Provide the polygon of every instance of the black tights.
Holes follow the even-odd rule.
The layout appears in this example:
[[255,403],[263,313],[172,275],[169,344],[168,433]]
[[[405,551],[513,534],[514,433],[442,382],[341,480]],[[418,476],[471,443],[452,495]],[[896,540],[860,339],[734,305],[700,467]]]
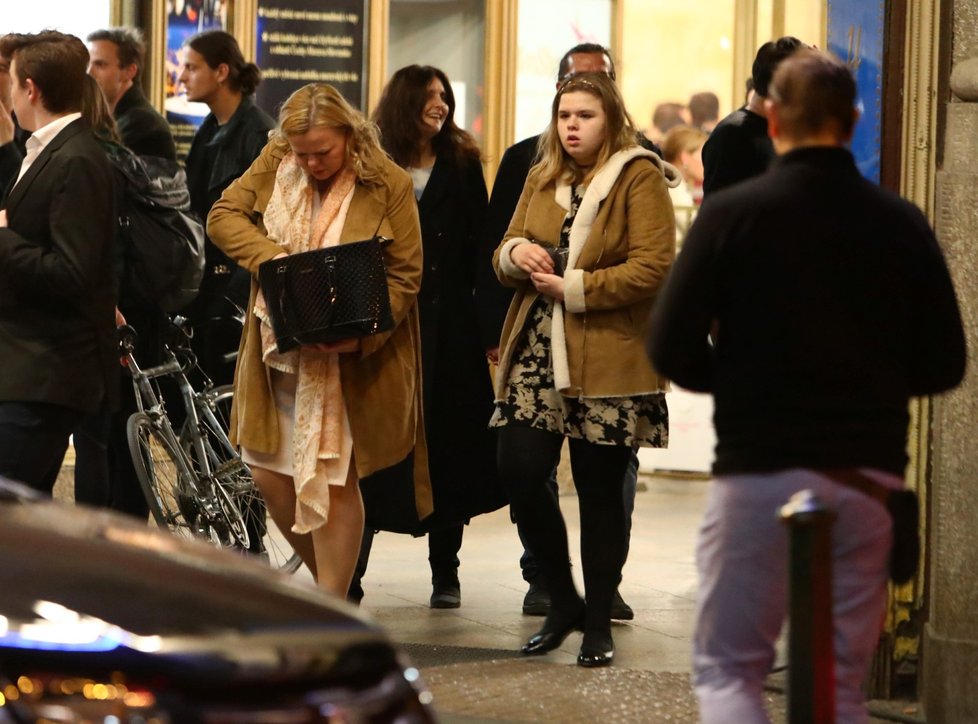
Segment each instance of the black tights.
[[[519,425],[508,425],[498,431],[498,471],[507,488],[512,508],[519,526],[538,560],[552,600],[552,607],[547,626],[559,626],[580,613],[580,600],[571,574],[566,527],[555,494],[546,483],[558,460],[564,438],[556,434]],[[581,555],[586,597],[585,645],[589,638],[610,642],[610,614],[612,601],[624,555],[625,539],[624,478],[632,450],[628,446],[600,445],[572,438],[568,440],[573,478],[578,495],[581,525]]]

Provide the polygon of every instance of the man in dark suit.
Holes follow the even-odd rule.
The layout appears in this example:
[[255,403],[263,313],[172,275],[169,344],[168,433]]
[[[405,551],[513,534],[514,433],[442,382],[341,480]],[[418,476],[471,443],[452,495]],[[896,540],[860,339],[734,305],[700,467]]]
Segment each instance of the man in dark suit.
[[[477,271],[477,291],[479,323],[488,359],[494,363],[498,363],[499,339],[513,290],[499,284],[491,264],[492,254],[505,235],[531,168],[536,163],[538,135],[520,141],[506,150],[500,163],[493,186],[483,234],[483,253],[485,257]],[[557,88],[576,74],[586,72],[602,72],[615,79],[615,67],[609,51],[599,44],[586,43],[571,48],[562,58],[558,66]],[[550,605],[549,593],[542,583],[535,558],[524,542],[524,553],[520,560],[523,577],[530,584],[521,609],[525,615],[546,615]],[[637,482],[638,464],[637,455],[632,456],[625,483],[626,531],[626,556]],[[631,620],[635,614],[616,590],[612,606],[612,619]],[[640,134],[638,141],[645,147],[661,155],[659,149]],[[550,481],[556,490],[556,472]]]
[[176,160],[175,145],[169,125],[159,112],[149,103],[138,83],[145,53],[145,48],[140,32],[133,28],[112,28],[95,31],[87,36],[90,59],[88,72],[96,80],[115,118],[124,145],[139,156],[154,156]]
[[17,179],[5,194],[0,211],[0,357],[5,365],[0,380],[0,473],[50,495],[66,450],[70,432],[83,416],[114,403],[117,358],[114,326],[115,286],[112,247],[115,219],[113,177],[109,163],[80,115],[88,52],[78,37],[47,31],[34,35],[7,35],[0,39],[0,54],[11,59],[12,105],[21,126],[32,132]]

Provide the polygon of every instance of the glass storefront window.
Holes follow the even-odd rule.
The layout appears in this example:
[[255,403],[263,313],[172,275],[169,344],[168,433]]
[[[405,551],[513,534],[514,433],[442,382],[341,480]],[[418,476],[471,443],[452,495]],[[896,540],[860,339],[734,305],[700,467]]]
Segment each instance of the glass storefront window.
[[567,50],[581,43],[590,42],[610,47],[612,30],[612,0],[523,0],[519,3],[515,125],[515,141],[541,133],[549,123],[559,61]]
[[485,65],[485,0],[391,0],[389,14],[389,36],[387,78],[400,68],[412,64],[431,65],[442,69],[450,80],[456,100],[455,123],[471,132],[480,143],[484,134],[483,108]]
[[676,4],[673,0],[646,0],[641,3],[627,3],[624,10],[623,27],[623,57],[619,71],[623,93],[630,112],[639,127],[648,128],[656,105],[665,102],[686,104],[692,94],[707,91],[715,93],[720,101],[720,117],[743,104],[743,95],[732,97],[732,77],[734,37],[734,3],[727,0],[711,0]]

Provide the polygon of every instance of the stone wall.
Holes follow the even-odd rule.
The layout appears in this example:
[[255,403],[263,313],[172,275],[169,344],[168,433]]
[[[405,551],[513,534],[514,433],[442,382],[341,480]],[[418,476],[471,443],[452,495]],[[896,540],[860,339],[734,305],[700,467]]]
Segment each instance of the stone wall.
[[927,721],[953,724],[978,721],[978,521],[978,317],[978,113],[978,1],[954,1],[951,89],[954,95],[948,104],[943,168],[938,170],[936,187],[937,231],[955,282],[969,345],[968,373],[961,387],[934,401],[931,494],[930,589],[924,641],[923,700]]

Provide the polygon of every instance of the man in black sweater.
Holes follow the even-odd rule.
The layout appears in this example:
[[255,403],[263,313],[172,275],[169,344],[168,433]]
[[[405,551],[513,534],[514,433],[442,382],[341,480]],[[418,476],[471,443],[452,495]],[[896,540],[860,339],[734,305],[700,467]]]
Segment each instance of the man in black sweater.
[[886,600],[892,520],[879,498],[903,486],[909,397],[943,392],[960,382],[965,368],[965,343],[954,291],[940,249],[926,220],[916,207],[862,178],[847,148],[856,118],[855,83],[846,66],[825,54],[805,49],[785,61],[774,76],[766,111],[779,159],[768,173],[706,199],[654,308],[649,350],[656,369],[690,390],[714,393],[717,442],[713,481],[698,544],[699,606],[694,643],[694,678],[702,722],[766,722],[761,689],[771,667],[786,608],[787,539],[775,511],[798,491],[809,489],[835,514],[831,534],[836,702],[835,722],[865,722],[862,685],[875,649]]
[[786,58],[804,46],[797,38],[787,36],[761,46],[756,55],[752,67],[753,92],[745,106],[733,112],[716,125],[702,150],[704,172],[703,191],[705,196],[726,187],[764,172],[776,156],[768,132],[768,124],[764,114],[764,103],[767,98],[769,84],[778,65]]

